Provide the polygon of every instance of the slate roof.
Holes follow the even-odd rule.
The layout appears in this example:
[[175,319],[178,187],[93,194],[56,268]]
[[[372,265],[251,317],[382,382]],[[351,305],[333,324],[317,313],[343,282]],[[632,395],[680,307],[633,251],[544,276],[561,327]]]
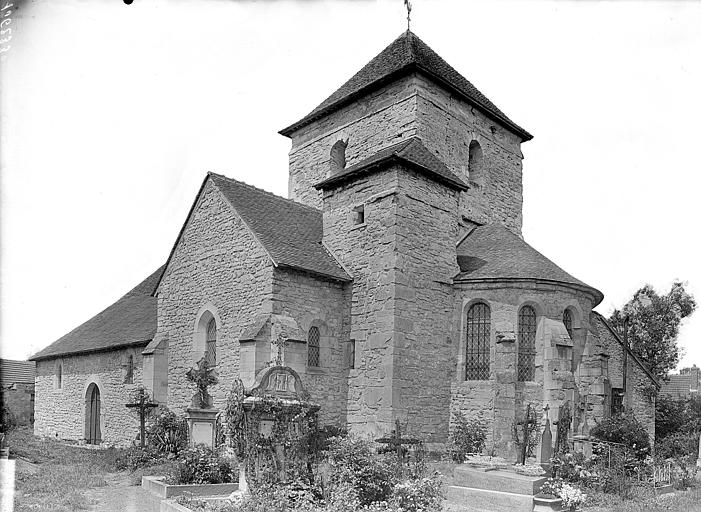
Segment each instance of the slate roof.
[[349,80],[301,120],[280,131],[282,135],[289,136],[295,131],[321,117],[341,108],[354,100],[399,78],[415,71],[422,73],[455,93],[490,117],[500,122],[522,137],[524,141],[532,139],[532,135],[512,121],[472,84],[412,32],[406,31],[367,64]]
[[348,281],[352,279],[322,244],[323,228],[322,211],[275,195],[233,179],[209,172],[209,176],[264,247],[276,266],[295,268],[341,281]]
[[603,298],[603,293],[573,277],[540,253],[515,234],[503,226],[492,224],[475,227],[457,247],[458,262],[461,272],[453,279],[457,281],[523,279],[562,283],[585,289],[597,297],[597,305]]
[[427,174],[431,177],[452,187],[461,190],[467,190],[468,187],[463,180],[450,171],[445,164],[425,147],[419,138],[413,137],[407,140],[379,151],[373,155],[339,172],[314,186],[318,189],[325,189],[360,175],[372,172],[381,166],[396,163],[402,163],[411,167],[422,173]]
[[72,354],[93,352],[113,349],[119,347],[146,345],[155,335],[157,324],[157,299],[152,295],[165,267],[162,266],[138,285],[106,309],[31,357],[30,360],[38,360]]
[[35,363],[31,361],[0,359],[0,387],[6,387],[11,386],[16,383],[21,383],[34,384],[35,380]]

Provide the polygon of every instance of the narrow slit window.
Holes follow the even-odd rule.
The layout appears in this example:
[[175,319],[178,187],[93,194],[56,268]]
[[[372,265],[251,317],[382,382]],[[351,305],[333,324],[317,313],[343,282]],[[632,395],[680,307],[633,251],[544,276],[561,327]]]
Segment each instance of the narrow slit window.
[[134,368],[133,355],[129,355],[125,367],[125,375],[124,384],[133,384],[133,374]]
[[314,326],[309,329],[308,335],[308,366],[313,367],[319,367],[320,357],[320,333],[318,327]]
[[354,224],[357,225],[364,224],[365,220],[364,205],[361,205],[353,209],[354,215]]
[[209,322],[207,326],[205,359],[207,366],[211,367],[216,366],[217,361],[216,352],[217,329],[216,322],[213,317]]

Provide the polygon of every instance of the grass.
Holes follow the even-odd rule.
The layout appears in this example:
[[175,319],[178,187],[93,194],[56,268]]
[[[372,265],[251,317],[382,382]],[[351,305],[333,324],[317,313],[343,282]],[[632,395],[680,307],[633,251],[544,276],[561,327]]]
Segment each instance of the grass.
[[82,492],[88,489],[107,485],[105,475],[114,470],[115,459],[121,451],[116,449],[100,450],[90,450],[68,446],[52,440],[42,440],[34,436],[28,428],[14,430],[8,437],[11,457],[16,458],[16,476],[15,511],[20,512],[42,510],[51,510],[57,512],[70,512],[90,509],[91,502]]

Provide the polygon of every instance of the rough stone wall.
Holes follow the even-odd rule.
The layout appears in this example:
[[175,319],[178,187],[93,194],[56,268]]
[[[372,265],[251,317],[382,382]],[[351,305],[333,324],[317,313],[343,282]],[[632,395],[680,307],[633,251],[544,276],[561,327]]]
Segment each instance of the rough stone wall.
[[[626,392],[624,398],[624,405],[626,412],[631,412],[637,420],[641,422],[646,429],[650,437],[651,443],[654,443],[655,433],[655,399],[646,395],[645,389],[653,385],[653,382],[632,356],[628,354],[627,363]],[[603,322],[595,316],[594,317],[600,344],[609,355],[608,363],[609,379],[612,388],[623,388],[623,347]]]
[[[355,368],[348,371],[347,420],[350,428],[375,434],[383,433],[392,428],[392,416],[394,358],[395,288],[397,257],[397,204],[398,170],[394,168],[369,175],[325,192],[323,213],[324,241],[329,250],[340,260],[354,279],[347,299],[350,304],[350,337],[356,344]],[[353,207],[364,204],[365,223],[354,224]]]
[[212,182],[208,180],[178,243],[158,289],[158,326],[157,337],[168,337],[168,407],[182,414],[189,405],[196,389],[185,377],[185,373],[203,354],[194,348],[194,335],[197,318],[204,308],[213,308],[219,319],[217,333],[217,369],[220,383],[210,388],[216,408],[224,406],[227,393],[234,379],[239,377],[239,348],[238,337],[242,328],[252,322],[258,314],[271,312],[272,279],[273,265],[263,249]]
[[17,383],[12,386],[8,386],[0,390],[2,394],[0,402],[3,406],[8,408],[13,418],[17,425],[31,425],[34,420],[34,384],[22,383]]
[[[112,444],[127,444],[134,440],[139,431],[139,424],[137,416],[129,412],[125,406],[131,396],[142,383],[142,346],[83,355],[65,356],[61,358],[37,361],[34,434],[60,439],[79,440],[85,439],[85,403],[88,386],[94,382],[98,387],[100,394],[100,422],[102,442]],[[125,384],[126,366],[129,354],[134,357],[133,384]],[[62,364],[62,381],[60,389],[57,387],[56,366]]]
[[273,313],[285,315],[294,318],[302,331],[307,334],[312,326],[316,326],[320,333],[320,355],[318,367],[307,366],[306,344],[299,344],[300,360],[295,363],[289,362],[290,366],[298,372],[313,401],[320,404],[319,419],[322,424],[346,425],[347,378],[349,369],[348,355],[349,327],[349,311],[345,311],[349,303],[344,300],[344,287],[342,283],[316,278],[306,273],[287,269],[275,269],[273,285]]
[[[417,134],[428,148],[433,152],[456,174],[470,183],[470,190],[461,194],[460,213],[469,219],[481,223],[497,222],[504,225],[517,234],[521,234],[523,193],[522,186],[522,166],[521,139],[464,101],[422,76],[418,76],[416,80],[417,102],[418,107]],[[481,185],[470,179],[468,166],[469,146],[472,140],[478,141],[483,151],[483,163],[484,179]]]
[[399,171],[398,178],[396,217],[396,262],[394,294],[395,299],[394,338],[393,406],[395,417],[401,420],[410,435],[417,435],[429,442],[445,442],[447,438],[449,417],[452,344],[450,333],[450,318],[454,297],[452,277],[459,273],[456,256],[458,192],[413,171]]
[[[557,409],[554,405],[573,398],[575,389],[572,371],[572,349],[566,345],[560,346],[554,341],[561,332],[557,328],[562,322],[562,315],[566,308],[576,311],[575,332],[585,330],[593,299],[587,295],[563,286],[529,283],[456,283],[456,296],[452,315],[453,359],[455,365],[451,387],[451,410],[461,410],[468,417],[480,416],[488,422],[488,450],[495,449],[499,454],[514,458],[515,452],[511,429],[514,420],[522,416],[526,403],[536,404],[538,417],[542,416],[542,405],[550,404],[550,422],[557,420]],[[465,381],[466,322],[467,309],[477,302],[485,302],[490,308],[491,317],[490,350],[490,379],[486,381]],[[534,382],[519,382],[517,378],[518,330],[518,312],[523,305],[534,306],[537,316],[535,378]]]
[[325,117],[301,129],[292,135],[292,146],[289,156],[289,198],[321,209],[321,193],[312,186],[329,176],[332,145],[339,140],[349,140],[345,155],[348,167],[384,148],[416,135],[454,172],[469,182],[468,160],[470,141],[477,140],[482,148],[485,178],[479,186],[473,179],[469,190],[460,194],[460,216],[479,223],[499,222],[520,235],[522,223],[522,154],[520,148],[521,139],[465,102],[421,75],[414,74],[402,78]]
[[390,84],[335,112],[302,128],[292,136],[292,147],[289,154],[289,197],[296,201],[321,209],[322,205],[322,193],[312,186],[328,177],[330,168],[331,148],[340,139],[349,141],[345,154],[347,167],[373,155],[379,150],[416,135],[416,104],[415,81],[413,77],[409,76]]

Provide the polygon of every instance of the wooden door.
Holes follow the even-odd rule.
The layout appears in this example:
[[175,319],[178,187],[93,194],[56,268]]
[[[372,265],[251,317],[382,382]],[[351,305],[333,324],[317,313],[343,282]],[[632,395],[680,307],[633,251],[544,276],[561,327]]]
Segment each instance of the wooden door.
[[100,421],[100,393],[98,388],[94,383],[89,386],[86,395],[86,416],[85,437],[87,442],[91,444],[98,444],[101,442]]

